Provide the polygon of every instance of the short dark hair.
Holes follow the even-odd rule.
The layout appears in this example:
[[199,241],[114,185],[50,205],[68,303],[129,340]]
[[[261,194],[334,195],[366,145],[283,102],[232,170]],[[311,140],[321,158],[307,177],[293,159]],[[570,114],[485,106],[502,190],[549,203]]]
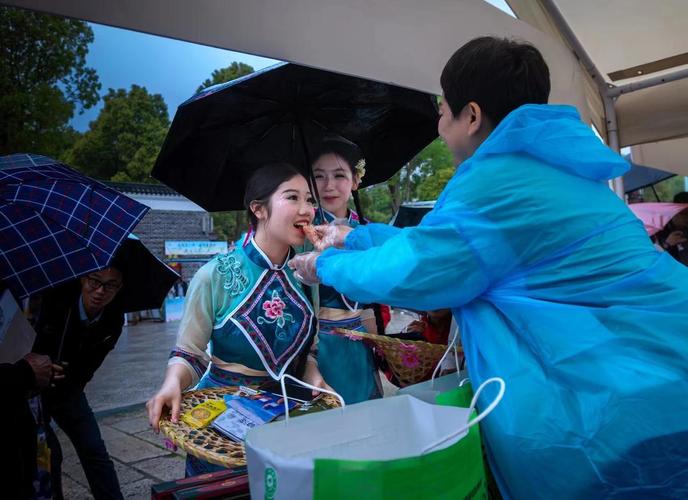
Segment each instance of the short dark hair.
[[688,203],[688,192],[683,191],[678,193],[674,195],[673,199],[673,203]]
[[[270,198],[281,184],[299,175],[304,176],[302,172],[292,165],[287,163],[275,163],[260,167],[251,174],[247,182],[244,197],[244,204],[249,220],[255,228],[258,222],[257,218],[251,210],[250,206],[252,202],[257,202],[263,205],[267,204]],[[270,214],[270,208],[268,204],[268,214]]]
[[454,115],[458,115],[467,104],[472,101],[476,102],[495,128],[508,113],[524,104],[547,104],[550,91],[550,80],[548,67],[539,51],[531,45],[502,38],[488,37],[480,37],[470,41],[458,49],[447,62],[441,74],[441,85],[446,101]]
[[353,175],[357,174],[355,168],[357,164],[363,157],[361,150],[356,144],[340,136],[326,136],[321,142],[316,149],[313,158],[313,163],[326,154],[334,154],[342,158],[347,162]]

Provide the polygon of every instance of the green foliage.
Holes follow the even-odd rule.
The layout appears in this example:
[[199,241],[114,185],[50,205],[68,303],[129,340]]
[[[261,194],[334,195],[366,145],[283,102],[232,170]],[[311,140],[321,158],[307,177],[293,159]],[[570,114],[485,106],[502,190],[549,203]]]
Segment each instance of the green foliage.
[[248,220],[245,211],[228,211],[226,212],[218,212],[212,213],[214,224],[214,231],[218,236],[221,239],[228,241],[236,241],[240,235],[248,230]]
[[214,70],[211,75],[211,79],[207,79],[197,88],[196,93],[214,85],[227,82],[240,77],[250,74],[254,72],[254,68],[249,65],[235,61],[230,64],[230,66],[220,69]]
[[419,200],[425,201],[436,200],[439,195],[456,171],[454,166],[439,168],[433,175],[427,176],[423,182],[419,184],[417,192]]
[[643,190],[643,200],[646,202],[654,202],[659,201],[664,202],[672,202],[674,195],[685,190],[685,181],[683,176],[675,176],[659,183],[654,186],[656,194],[659,196],[659,200],[657,200],[651,187],[645,188]]
[[376,222],[387,223],[391,218],[394,213],[392,209],[392,198],[386,183],[368,187],[360,190],[360,196],[365,218],[372,222]]
[[35,152],[59,158],[76,137],[76,133],[68,124],[78,104],[80,112],[95,105],[99,99],[98,93],[100,86],[95,70],[86,66],[87,47],[93,40],[93,32],[85,22],[2,6],[0,10],[0,113],[0,154],[23,152]]
[[437,138],[419,153],[409,164],[408,170],[412,173],[408,176],[409,180],[404,201],[433,200],[437,198],[444,187],[455,171],[454,161],[452,155],[442,140]]
[[377,222],[388,222],[401,204],[408,201],[435,200],[453,175],[455,171],[454,162],[451,154],[444,143],[438,138],[420,152],[406,165],[386,182],[361,190],[361,200],[365,215],[369,220]]
[[68,162],[88,175],[101,179],[134,182],[157,182],[149,176],[170,124],[166,104],[160,94],[149,94],[145,87],[133,85],[130,90],[120,89],[109,89],[104,99],[104,106],[96,120],[90,123],[88,131],[79,139],[68,153]]

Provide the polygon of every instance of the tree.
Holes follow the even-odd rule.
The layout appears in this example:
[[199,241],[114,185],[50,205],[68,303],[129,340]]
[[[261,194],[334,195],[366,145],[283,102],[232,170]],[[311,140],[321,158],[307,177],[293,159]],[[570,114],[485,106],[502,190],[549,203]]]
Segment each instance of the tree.
[[226,211],[224,212],[217,212],[212,214],[214,226],[214,230],[218,237],[227,241],[234,241],[238,239],[240,235],[248,229],[248,220],[245,211]]
[[213,71],[210,79],[206,79],[197,89],[196,92],[200,92],[205,89],[214,85],[227,82],[252,73],[255,71],[253,67],[244,63],[234,61],[227,67]]
[[[228,241],[232,241],[237,240],[241,233],[247,230],[248,222],[245,211],[231,211],[225,212],[212,213],[213,217],[215,232],[222,238]],[[195,92],[199,92],[214,85],[227,82],[254,72],[254,68],[249,65],[234,61],[227,67],[213,71],[210,79],[206,79],[198,88]]]
[[361,204],[363,209],[365,218],[372,222],[376,222],[387,223],[391,218],[394,213],[392,201],[389,190],[385,182],[380,184],[361,189],[359,192],[361,200]]
[[99,99],[100,84],[95,70],[86,66],[87,47],[93,40],[93,32],[85,22],[73,20],[7,7],[0,7],[0,114],[0,154],[20,152],[36,152],[59,158],[77,135],[68,124],[78,104],[80,112],[95,105]]
[[130,90],[120,89],[109,89],[104,99],[104,106],[96,120],[90,123],[88,131],[80,137],[68,153],[68,163],[89,175],[101,179],[136,182],[157,182],[149,176],[170,124],[166,104],[160,94],[149,94],[145,87],[133,85]]
[[439,137],[417,155],[411,163],[414,163],[417,174],[414,189],[414,199],[423,200],[436,200],[439,195],[455,172],[456,168],[452,154],[441,139]]

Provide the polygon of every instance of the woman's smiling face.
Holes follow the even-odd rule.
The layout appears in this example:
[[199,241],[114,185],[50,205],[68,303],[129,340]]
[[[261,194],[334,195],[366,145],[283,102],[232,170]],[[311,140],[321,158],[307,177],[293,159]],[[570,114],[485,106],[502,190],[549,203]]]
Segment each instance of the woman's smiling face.
[[333,153],[327,153],[319,157],[313,164],[313,171],[316,182],[321,203],[323,208],[337,217],[346,217],[348,212],[348,202],[352,191],[358,187],[358,179],[353,175],[351,166],[340,156]]
[[263,222],[263,227],[269,238],[290,246],[299,246],[304,244],[304,234],[301,226],[312,222],[314,215],[314,200],[306,180],[303,176],[297,175],[279,185],[276,191],[271,195],[267,207],[260,207],[258,211]]

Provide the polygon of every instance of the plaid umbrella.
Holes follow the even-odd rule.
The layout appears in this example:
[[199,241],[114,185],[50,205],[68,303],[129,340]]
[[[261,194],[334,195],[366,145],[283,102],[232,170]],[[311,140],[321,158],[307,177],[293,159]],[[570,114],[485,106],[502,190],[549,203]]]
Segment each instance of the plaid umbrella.
[[52,159],[35,154],[15,154],[0,157],[0,278],[20,298],[76,277],[107,266],[123,240],[150,209],[95,180],[87,177]]

